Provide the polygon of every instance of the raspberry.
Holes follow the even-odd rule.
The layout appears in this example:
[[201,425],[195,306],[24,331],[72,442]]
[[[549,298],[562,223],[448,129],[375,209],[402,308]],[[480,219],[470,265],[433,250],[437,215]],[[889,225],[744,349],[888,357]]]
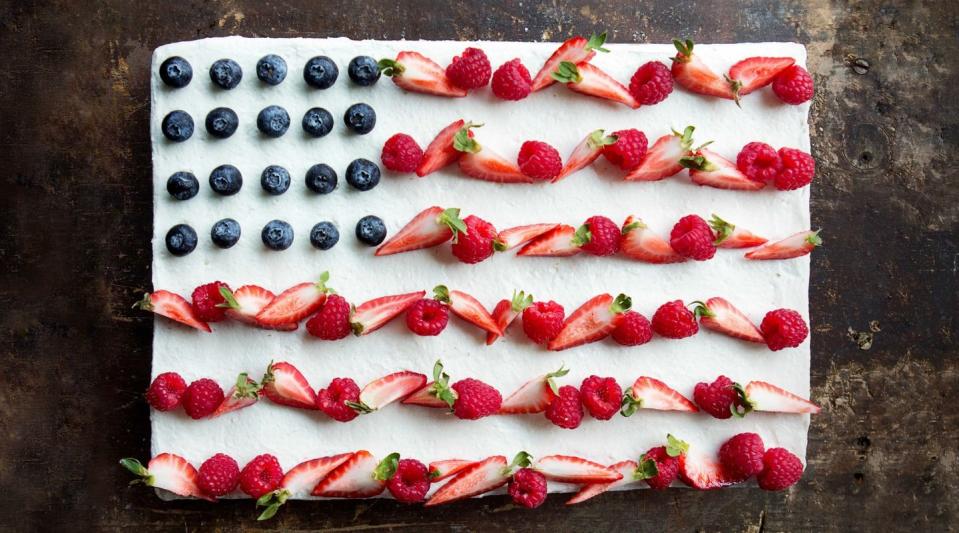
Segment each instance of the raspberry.
[[619,411],[623,396],[622,390],[614,378],[609,377],[603,378],[592,375],[582,381],[580,391],[583,404],[593,418],[601,420],[609,420]]
[[786,103],[796,105],[803,103],[812,99],[814,92],[814,84],[811,75],[803,68],[797,65],[793,65],[780,73],[773,82],[772,86],[772,90],[780,100]]
[[617,140],[611,144],[603,146],[603,154],[608,161],[624,170],[629,171],[634,169],[639,166],[646,154],[648,146],[647,138],[643,132],[634,129],[615,131],[613,135]]
[[652,337],[652,331],[650,323],[648,319],[640,313],[633,311],[627,311],[616,328],[612,333],[613,340],[619,344],[625,346],[635,346],[644,344],[650,341]]
[[545,476],[541,473],[530,468],[521,468],[514,473],[508,485],[508,492],[515,504],[531,509],[539,507],[545,501],[547,494],[547,481]]
[[710,227],[706,221],[697,215],[687,215],[679,220],[672,230],[670,236],[670,245],[680,255],[699,261],[711,259],[715,255],[716,249],[714,242],[714,236]]
[[811,155],[800,150],[789,148],[781,148],[779,151],[779,156],[782,162],[782,170],[774,177],[774,184],[777,189],[782,190],[794,190],[808,185],[813,179],[815,172],[815,161]]
[[342,422],[347,422],[359,416],[357,411],[346,405],[346,402],[359,402],[360,387],[350,378],[333,378],[327,388],[318,390],[316,396],[316,404],[317,408],[335,420]]
[[398,463],[395,473],[386,483],[387,488],[395,499],[404,503],[417,503],[423,500],[430,487],[430,480],[427,466],[415,459],[400,459]]
[[598,256],[606,256],[615,254],[619,251],[622,232],[619,226],[607,217],[601,216],[592,216],[577,231],[572,241],[574,245],[580,246],[583,251]]
[[448,322],[448,310],[446,306],[436,300],[430,299],[421,299],[413,304],[407,312],[406,319],[407,326],[413,333],[423,336],[435,336],[441,333],[445,328]]
[[562,329],[565,316],[565,311],[563,306],[553,301],[546,302],[535,302],[523,311],[522,326],[525,333],[530,340],[537,344],[545,344],[554,339]]
[[246,494],[255,499],[278,488],[283,478],[284,473],[280,464],[275,456],[268,454],[263,454],[257,456],[246,465],[240,473],[239,481],[240,489]]
[[471,214],[463,220],[468,230],[464,233],[458,233],[452,247],[452,252],[462,263],[474,264],[489,258],[494,252],[493,243],[497,235],[495,227],[488,222]]
[[158,375],[151,384],[146,393],[146,398],[151,407],[159,411],[169,411],[174,409],[180,405],[181,399],[187,388],[185,381],[180,375],[174,372],[166,372]]
[[498,98],[506,100],[520,100],[530,95],[532,79],[528,71],[518,58],[516,58],[503,64],[493,73],[492,80],[492,91]]
[[456,417],[468,420],[473,420],[494,414],[499,410],[502,402],[502,396],[495,388],[481,381],[471,378],[466,378],[455,383],[450,387],[458,394],[453,406],[453,412]]
[[719,459],[725,470],[737,481],[742,481],[760,473],[763,469],[764,444],[760,436],[755,433],[740,433],[732,437],[721,446],[719,453]]
[[657,309],[652,318],[651,324],[653,331],[662,336],[667,338],[678,339],[689,337],[697,333],[699,328],[698,324],[693,313],[686,308],[681,300],[675,300],[664,304]]
[[465,49],[461,56],[455,56],[446,70],[446,75],[455,86],[468,90],[485,86],[490,80],[492,70],[490,62],[486,55],[481,49],[470,47]]
[[556,177],[562,170],[562,160],[558,151],[548,143],[537,141],[526,141],[522,145],[518,155],[518,166],[523,174],[535,180],[542,181],[549,181]]
[[630,80],[629,91],[640,104],[647,105],[656,104],[666,99],[673,89],[673,79],[670,69],[662,63],[657,61],[650,61],[639,67]]
[[765,143],[759,142],[750,142],[743,147],[739,153],[736,160],[737,168],[751,180],[765,183],[773,180],[782,168],[782,162],[779,155],[773,147]]
[[197,485],[204,494],[214,497],[222,496],[232,491],[236,488],[240,474],[237,462],[231,456],[219,453],[204,461],[200,467],[196,480]]
[[583,417],[583,409],[580,392],[573,386],[567,385],[560,388],[557,395],[550,403],[545,412],[545,416],[554,424],[562,428],[569,429],[574,429],[579,426]]
[[764,453],[763,460],[763,470],[757,477],[758,484],[761,489],[773,491],[783,490],[797,483],[803,474],[803,464],[797,456],[783,448],[771,448]]
[[224,393],[221,387],[213,380],[206,378],[201,378],[191,383],[187,388],[182,398],[182,403],[187,414],[194,419],[199,419],[207,416],[213,413],[216,409],[224,400]]
[[745,407],[741,397],[734,387],[734,383],[727,377],[722,375],[710,384],[703,382],[697,383],[694,389],[694,401],[705,412],[718,419],[727,419],[732,416],[731,407],[735,405],[737,409]]
[[760,326],[761,331],[769,349],[776,351],[786,348],[793,348],[798,346],[805,340],[809,333],[808,327],[805,321],[799,313],[793,310],[785,309],[779,309],[768,312],[765,316]]
[[657,475],[644,479],[648,486],[656,490],[664,490],[670,487],[677,477],[679,465],[677,457],[673,457],[668,454],[665,446],[659,446],[648,450],[640,459],[640,463],[646,460],[652,460],[656,465],[657,471]]
[[389,138],[384,144],[381,154],[381,159],[385,167],[390,170],[398,172],[414,172],[417,168],[423,156],[423,150],[411,136],[402,133],[398,133]]
[[203,285],[199,286],[192,292],[192,305],[197,318],[202,321],[207,322],[217,322],[226,319],[226,307],[217,307],[222,304],[225,304],[225,300],[220,291],[220,286],[229,290],[229,286],[222,282],[216,281]]
[[340,295],[332,294],[327,299],[322,308],[307,321],[306,328],[310,335],[325,340],[338,340],[347,336],[351,331],[350,318],[351,308],[349,303]]

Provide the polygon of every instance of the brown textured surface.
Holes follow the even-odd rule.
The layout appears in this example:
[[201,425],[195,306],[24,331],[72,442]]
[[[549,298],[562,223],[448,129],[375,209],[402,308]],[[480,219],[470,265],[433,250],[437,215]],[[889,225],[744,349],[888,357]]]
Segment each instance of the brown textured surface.
[[[0,529],[44,530],[237,528],[451,530],[901,530],[938,531],[959,528],[959,414],[959,375],[955,334],[959,260],[959,179],[954,161],[959,138],[959,5],[955,2],[746,2],[666,1],[580,4],[573,2],[435,2],[339,2],[58,2],[4,0],[0,2],[0,175],[3,183],[0,195],[0,359],[4,386],[0,391]],[[392,38],[555,40],[600,28],[610,29],[612,41],[663,42],[679,34],[704,42],[794,40],[806,43],[818,90],[812,114],[813,144],[819,170],[812,197],[813,227],[823,227],[826,246],[814,255],[812,285],[813,399],[824,407],[810,429],[809,468],[803,482],[788,492],[771,494],[755,490],[636,492],[610,494],[568,510],[557,495],[538,511],[519,510],[501,496],[432,510],[399,506],[392,501],[292,503],[270,524],[254,523],[251,502],[163,503],[143,487],[127,488],[128,477],[115,463],[123,455],[148,455],[148,407],[140,397],[149,380],[151,318],[128,307],[149,285],[151,219],[150,154],[148,135],[150,56],[153,48],[167,42],[222,35]]]

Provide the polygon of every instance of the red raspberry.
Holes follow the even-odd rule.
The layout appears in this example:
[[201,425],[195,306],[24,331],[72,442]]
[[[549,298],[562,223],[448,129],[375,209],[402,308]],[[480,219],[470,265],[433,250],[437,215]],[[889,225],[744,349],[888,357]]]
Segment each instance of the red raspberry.
[[570,385],[566,385],[559,388],[558,394],[550,403],[545,412],[545,416],[554,424],[562,428],[569,429],[576,429],[580,424],[584,414],[579,390]]
[[381,160],[387,169],[398,172],[414,172],[417,168],[422,158],[424,153],[422,149],[412,137],[406,134],[398,133],[389,138],[384,144],[381,154]]
[[634,169],[639,166],[646,154],[648,146],[648,140],[644,133],[635,129],[628,129],[614,132],[613,135],[617,140],[611,144],[603,146],[603,154],[608,161],[624,170],[629,171]]
[[799,313],[793,310],[785,309],[779,309],[768,312],[765,316],[760,326],[761,331],[769,349],[776,351],[786,348],[793,348],[798,346],[805,340],[809,333],[808,327],[805,321]]
[[174,409],[180,405],[181,399],[187,388],[185,381],[180,375],[174,372],[160,373],[152,382],[146,393],[146,398],[151,407],[159,411],[169,411]]
[[508,486],[508,492],[515,504],[531,509],[539,507],[545,501],[547,494],[547,481],[545,476],[541,473],[530,468],[521,468],[513,474]]
[[350,317],[351,309],[350,304],[341,296],[337,294],[332,294],[327,299],[322,308],[306,322],[306,329],[310,335],[325,340],[340,340],[351,333]]
[[465,49],[461,56],[455,56],[446,70],[446,75],[455,86],[468,90],[485,86],[490,80],[492,70],[490,62],[486,55],[481,49],[470,47]]
[[466,233],[458,233],[452,245],[452,252],[462,263],[474,264],[489,258],[494,252],[493,243],[497,235],[495,227],[488,222],[471,214],[463,220],[467,228]]
[[192,292],[192,305],[197,318],[202,321],[209,322],[217,322],[226,319],[226,307],[218,307],[218,305],[225,304],[225,300],[220,291],[220,287],[224,287],[229,290],[229,286],[222,282],[217,281],[199,286]]
[[782,162],[779,155],[773,147],[765,143],[759,142],[750,142],[743,147],[739,153],[736,160],[737,168],[751,180],[765,183],[773,180],[782,168]]
[[803,464],[797,456],[783,448],[771,448],[764,453],[763,460],[764,469],[757,477],[758,484],[761,489],[773,491],[783,490],[797,483],[802,476],[803,470]]
[[625,346],[636,346],[644,344],[650,341],[652,337],[652,330],[649,320],[641,314],[635,311],[627,311],[616,328],[612,333],[613,340],[619,344]]
[[583,404],[593,418],[601,420],[609,420],[619,411],[623,396],[622,390],[614,378],[609,377],[603,378],[592,375],[582,381],[580,391]]
[[219,453],[203,462],[198,471],[196,482],[200,490],[205,494],[212,497],[222,496],[232,491],[236,488],[240,474],[237,462],[231,457],[225,454]]
[[780,100],[786,103],[796,105],[803,103],[812,99],[814,94],[814,84],[813,79],[807,70],[797,65],[794,65],[782,71],[774,80],[772,86],[772,90]]
[[577,230],[573,240],[573,244],[581,247],[583,251],[598,256],[606,256],[615,254],[619,251],[622,233],[621,228],[614,222],[605,216],[592,216]]
[[649,450],[640,458],[640,462],[647,460],[651,460],[655,462],[657,469],[657,475],[644,479],[648,486],[656,490],[664,490],[670,487],[677,477],[679,465],[677,457],[671,457],[667,452],[665,446],[659,446]]
[[654,105],[666,99],[673,89],[673,79],[670,69],[662,63],[657,61],[650,61],[639,67],[630,80],[629,91],[640,104],[647,105]]
[[282,468],[276,457],[270,454],[263,454],[257,456],[246,465],[240,473],[239,481],[240,489],[252,498],[256,499],[278,488],[284,476]]
[[520,59],[516,58],[503,64],[493,73],[492,80],[492,91],[498,98],[506,100],[520,100],[526,97],[530,94],[532,81],[531,76],[525,66],[521,63]]
[[194,419],[199,419],[207,416],[213,413],[224,400],[224,393],[221,387],[213,380],[206,378],[201,378],[191,383],[187,388],[182,398],[182,403],[187,414]]
[[530,340],[537,344],[545,344],[554,339],[562,329],[565,316],[565,311],[563,306],[553,301],[546,302],[535,302],[523,311],[522,326],[525,333]]
[[727,419],[732,416],[731,407],[741,408],[745,406],[739,394],[734,388],[734,384],[728,377],[720,375],[711,385],[704,382],[697,383],[694,389],[694,401],[705,412],[718,419]]
[[316,396],[316,404],[317,408],[335,420],[342,422],[347,422],[359,416],[357,411],[346,405],[346,402],[359,402],[360,387],[350,378],[333,378],[327,388],[318,390]]
[[782,190],[794,190],[805,186],[812,182],[815,172],[815,161],[811,155],[800,150],[789,148],[781,148],[779,151],[779,156],[782,162],[782,170],[774,177],[774,184],[777,189]]
[[523,174],[535,180],[542,181],[549,181],[556,177],[562,170],[562,160],[558,151],[548,143],[537,141],[526,141],[522,145],[518,155],[518,166]]
[[719,458],[724,470],[730,474],[736,481],[742,481],[759,474],[763,470],[764,444],[760,436],[755,433],[740,433],[732,437],[721,446],[719,453]]
[[502,402],[502,396],[495,388],[481,381],[471,378],[466,378],[455,383],[450,387],[458,394],[453,406],[453,414],[460,419],[473,420],[494,414],[499,410]]
[[415,503],[423,501],[430,487],[430,479],[427,466],[415,459],[400,459],[396,471],[386,484],[388,490],[396,500],[405,503]]
[[672,230],[670,236],[670,245],[680,255],[699,261],[711,259],[715,255],[716,249],[714,242],[715,237],[708,223],[697,215],[687,215],[679,220]]
[[413,304],[406,313],[406,322],[407,326],[413,333],[423,336],[435,336],[440,334],[445,328],[448,322],[448,309],[444,304],[432,299],[421,299]]
[[652,318],[651,324],[653,331],[666,338],[677,339],[685,338],[693,335],[697,333],[699,329],[698,324],[693,313],[687,309],[681,300],[675,300],[664,304],[657,309]]

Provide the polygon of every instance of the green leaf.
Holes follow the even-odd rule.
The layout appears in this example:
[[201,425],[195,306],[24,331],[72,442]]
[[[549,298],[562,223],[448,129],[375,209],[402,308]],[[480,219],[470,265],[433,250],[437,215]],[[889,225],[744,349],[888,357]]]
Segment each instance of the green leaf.
[[696,155],[694,156],[686,156],[679,159],[679,164],[685,168],[693,170],[708,172],[718,170],[718,166],[709,161],[703,155]]
[[558,388],[553,378],[562,377],[568,374],[569,369],[565,368],[564,362],[558,370],[548,374],[545,376],[546,382],[554,394],[559,394]]
[[820,246],[824,243],[819,235],[821,230],[817,230],[805,239],[808,243],[816,247]]
[[330,275],[328,271],[324,271],[320,276],[317,284],[316,285],[317,289],[325,293],[332,293],[333,290],[325,285],[330,280]]
[[693,311],[694,316],[697,318],[710,317],[714,317],[715,313],[711,311],[705,303],[700,301],[695,301],[691,303],[696,306]]
[[504,470],[504,476],[510,476],[517,468],[527,468],[532,466],[532,455],[525,451],[519,451],[512,461]]
[[689,444],[677,438],[670,434],[667,434],[667,440],[666,453],[671,457],[677,457],[687,452],[689,448]]
[[631,390],[627,390],[623,397],[621,404],[620,414],[625,417],[631,417],[636,411],[642,407],[642,399],[636,399],[633,395]]
[[582,77],[578,70],[577,66],[573,63],[568,61],[562,61],[556,71],[550,74],[553,80],[565,83],[578,83],[582,81]]
[[428,475],[431,480],[439,477],[443,474],[439,471],[435,470],[429,470]]
[[236,385],[236,390],[233,396],[238,399],[243,398],[259,398],[259,393],[262,388],[259,384],[249,378],[247,373],[240,373],[237,378]]
[[618,140],[618,136],[614,135],[605,135],[603,129],[597,129],[590,133],[587,139],[587,144],[589,148],[596,150],[608,145],[612,145]]
[[434,298],[435,300],[445,303],[450,303],[449,289],[444,285],[439,285],[433,288]]
[[470,129],[475,128],[482,127],[483,124],[473,124],[472,122],[468,122],[458,131],[454,137],[453,144],[454,148],[460,152],[477,153],[483,148],[476,140],[469,135]]
[[285,489],[280,489],[268,493],[260,497],[256,503],[256,508],[263,507],[267,508],[261,513],[257,519],[259,521],[267,520],[273,517],[282,505],[284,505],[290,496],[290,492]]
[[629,224],[625,225],[622,229],[621,234],[625,235],[631,231],[641,228],[646,228],[647,226],[639,218]]
[[144,293],[143,298],[137,301],[131,308],[147,311],[153,311],[153,306],[151,300],[151,293]]
[[378,61],[377,65],[380,71],[385,75],[391,77],[401,75],[405,71],[405,67],[401,64],[392,59],[385,58]]
[[511,310],[516,313],[522,312],[533,303],[533,295],[529,294],[530,295],[525,294],[524,291],[514,291],[511,301]]
[[623,313],[627,311],[631,308],[632,303],[630,297],[624,294],[619,294],[614,300],[614,301],[610,308],[611,312],[615,314],[619,314]]
[[459,216],[460,212],[460,208],[446,208],[439,217],[438,223],[443,224],[450,228],[453,234],[453,243],[457,242],[459,233],[467,234],[468,229],[464,221]]
[[384,481],[390,480],[397,471],[400,454],[396,452],[390,454],[380,462],[374,470],[373,474],[373,478],[377,480]]
[[376,409],[370,407],[362,402],[356,402],[346,401],[345,405],[355,410],[360,414],[368,414],[372,413],[376,411]]
[[216,307],[222,308],[235,309],[240,309],[240,306],[236,300],[232,292],[228,287],[222,285],[218,287],[220,295],[224,298],[225,302],[224,303],[216,304]]
[[458,396],[455,391],[448,386],[450,376],[443,371],[443,366],[440,360],[437,360],[433,369],[433,378],[434,382],[430,388],[430,394],[446,403],[452,409],[455,402]]
[[680,136],[680,140],[681,148],[685,151],[689,151],[693,144],[693,133],[695,129],[693,125],[688,125],[684,130],[682,134],[674,131],[676,135]]
[[152,487],[152,477],[148,470],[135,458],[122,458],[119,462],[123,467],[138,477],[138,478],[130,482],[131,485],[142,483]]
[[736,226],[722,219],[714,213],[709,221],[709,224],[716,233],[717,237],[714,243],[717,246],[731,236]]
[[587,51],[595,50],[601,52],[607,53],[610,51],[603,47],[607,38],[607,32],[602,32],[600,35],[592,34],[586,44],[585,49]]
[[643,454],[640,459],[638,467],[633,474],[633,478],[636,480],[641,480],[653,478],[657,476],[659,472],[656,461],[651,458],[648,458],[646,454]]
[[587,225],[584,224],[578,228],[574,234],[573,238],[571,242],[572,246],[580,247],[590,242],[592,238],[591,233]]
[[688,59],[692,55],[694,46],[694,42],[690,39],[682,40],[673,38],[673,43],[678,52],[684,56]]
[[730,411],[735,417],[742,418],[744,417],[755,409],[755,404],[748,396],[744,388],[738,383],[733,383],[732,387],[736,392],[739,400],[742,405],[741,407],[734,403],[730,404]]

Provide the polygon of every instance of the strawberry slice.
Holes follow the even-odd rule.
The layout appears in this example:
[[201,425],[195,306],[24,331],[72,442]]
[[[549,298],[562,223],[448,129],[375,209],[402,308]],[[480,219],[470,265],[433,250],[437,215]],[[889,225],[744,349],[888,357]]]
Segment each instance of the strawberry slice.
[[521,226],[507,229],[499,232],[493,244],[495,250],[501,252],[506,251],[526,243],[547,232],[558,226],[558,224],[544,224],[546,223]]
[[456,235],[468,231],[466,226],[459,216],[460,209],[456,208],[444,209],[436,205],[420,212],[395,235],[376,250],[375,256],[384,256],[436,246],[450,240],[455,240]]
[[527,382],[505,399],[502,403],[498,414],[530,414],[544,412],[552,401],[558,394],[558,388],[553,378],[566,376],[570,370],[562,366],[557,371],[540,376]]
[[368,383],[361,391],[359,397],[359,402],[347,402],[348,405],[362,414],[372,413],[396,401],[401,400],[423,387],[427,381],[427,377],[423,374],[410,371],[400,371],[388,375]]
[[352,310],[350,321],[351,327],[355,335],[360,336],[366,335],[380,328],[408,309],[414,303],[425,296],[426,291],[415,292],[381,297],[365,302]]
[[398,53],[395,59],[381,59],[378,63],[378,67],[384,75],[391,77],[396,85],[406,90],[440,96],[455,97],[462,97],[467,95],[467,91],[456,86],[447,78],[444,68],[432,60],[419,53],[411,51],[403,51]]
[[579,307],[568,317],[559,333],[548,345],[549,350],[558,351],[603,339],[611,333],[621,321],[623,314],[631,308],[631,299],[622,293],[615,298],[608,294],[601,294],[591,299]]
[[378,479],[375,475],[379,462],[371,453],[365,450],[361,450],[354,453],[344,462],[329,472],[314,488],[312,492],[312,496],[348,498],[365,498],[379,495],[385,488],[385,480]]
[[455,459],[436,461],[429,463],[428,468],[429,476],[431,482],[436,482],[450,477],[460,472],[466,467],[477,463],[476,461]]
[[674,57],[671,71],[674,79],[677,83],[692,92],[726,99],[735,100],[735,95],[733,91],[733,84],[727,79],[722,78],[707,66],[697,55],[693,54],[694,42],[688,39],[684,41],[674,38],[673,43],[679,53]]
[[[256,285],[244,285],[232,292],[225,285],[218,288],[226,303],[218,304],[218,307],[225,307],[227,315],[231,318],[252,325],[262,326],[256,319],[256,315],[267,305],[275,299],[274,293]],[[271,328],[276,330],[287,331],[294,331],[299,327],[295,321],[287,324],[280,324]]]
[[539,256],[562,257],[575,255],[581,252],[581,247],[573,245],[573,238],[577,229],[568,225],[561,224],[535,238],[520,249],[517,253],[518,256]]
[[449,290],[445,285],[439,285],[434,288],[434,298],[439,301],[448,305],[450,310],[457,316],[488,332],[501,336],[503,333],[497,323],[486,309],[480,302],[470,295],[458,290]]
[[769,383],[761,381],[750,381],[745,388],[745,394],[749,406],[747,410],[786,413],[805,413],[816,414],[820,412],[820,408],[808,400]]
[[691,155],[680,159],[680,164],[689,170],[689,174],[693,182],[699,185],[731,190],[746,190],[753,191],[761,189],[765,186],[764,182],[755,181],[750,179],[737,169],[736,164],[711,151],[701,147]]
[[316,399],[315,392],[301,372],[291,364],[286,362],[271,363],[261,381],[263,394],[274,403],[291,407],[306,409],[316,409]]
[[739,61],[730,68],[728,79],[733,80],[733,91],[736,100],[773,82],[777,75],[795,63],[794,58],[784,57],[751,57]]
[[630,216],[625,221],[623,225],[621,243],[621,250],[626,256],[640,261],[657,264],[662,264],[683,262],[687,259],[675,252],[669,242],[653,233],[640,219]]
[[418,176],[423,177],[444,167],[456,161],[462,153],[454,148],[453,144],[454,138],[459,131],[465,127],[469,130],[469,128],[464,120],[459,119],[444,128],[427,147],[416,171]]
[[570,90],[583,94],[620,103],[635,109],[641,106],[626,87],[602,70],[588,63],[583,63],[579,65],[564,60],[552,75],[554,80],[565,83]]
[[575,65],[584,64],[591,60],[597,51],[608,52],[603,46],[607,36],[606,31],[598,35],[593,34],[588,40],[580,35],[567,40],[550,56],[532,81],[531,88],[533,92],[538,91],[554,83],[552,75],[559,67],[562,62],[569,62]]
[[561,171],[553,180],[554,183],[559,181],[565,177],[582,169],[591,164],[601,155],[604,146],[610,145],[616,142],[617,137],[613,135],[606,136],[603,129],[599,129],[592,132],[576,146],[566,161]]
[[263,521],[272,518],[278,510],[291,496],[302,497],[310,494],[315,486],[332,471],[351,458],[354,453],[345,453],[332,456],[323,457],[302,462],[288,471],[281,480],[280,488],[264,495],[256,501],[256,507],[266,507],[257,520]]
[[627,417],[635,413],[639,409],[650,409],[664,411],[698,412],[699,408],[690,400],[658,379],[642,376],[636,380],[631,388],[624,395],[620,413]]
[[684,167],[679,160],[689,155],[693,142],[692,134],[694,130],[694,126],[687,126],[682,134],[673,130],[671,134],[660,137],[648,150],[639,166],[623,178],[628,181],[655,181],[670,177],[682,171]]
[[329,279],[329,272],[323,272],[320,277],[318,282],[307,282],[296,285],[282,292],[256,315],[257,323],[267,327],[277,327],[295,323],[319,310],[325,302],[330,289],[325,284]]
[[573,505],[587,500],[608,491],[637,481],[634,474],[638,467],[637,461],[628,460],[609,465],[609,468],[624,476],[617,481],[609,482],[594,483],[583,485],[579,491],[571,499],[566,502],[566,505]]
[[[514,292],[511,300],[504,299],[498,302],[491,315],[502,333],[505,334],[507,327],[534,301],[532,295],[527,295],[522,291]],[[490,332],[487,335],[486,345],[490,345],[503,335]]]
[[224,399],[214,412],[209,418],[214,418],[230,412],[245,408],[254,404],[258,401],[260,392],[262,388],[258,383],[248,377],[247,373],[239,374],[235,385],[228,390],[224,397]]
[[716,235],[716,239],[714,243],[717,247],[730,249],[739,248],[746,248],[759,246],[767,242],[767,239],[756,235],[749,231],[738,227],[738,226],[728,222],[713,214],[709,223]]
[[817,247],[822,245],[822,240],[819,236],[819,230],[814,231],[802,231],[784,239],[773,243],[769,243],[757,249],[745,254],[745,258],[753,260],[766,260],[787,259],[799,257],[809,254]]
[[208,332],[212,331],[207,323],[197,318],[190,302],[177,294],[164,290],[159,290],[149,294],[144,294],[143,298],[132,307],[139,309],[149,311],[202,331]]
[[541,473],[549,480],[568,483],[583,484],[618,481],[624,477],[622,473],[600,464],[579,457],[562,455],[552,455],[541,458],[534,463],[533,468]]
[[432,408],[444,408],[449,409],[449,403],[437,397],[436,392],[435,382],[430,381],[401,401],[402,404],[415,405]]
[[210,500],[214,499],[205,496],[196,484],[197,470],[183,458],[177,455],[169,453],[161,453],[149,461],[146,468],[136,459],[132,458],[126,458],[119,460],[122,466],[140,478],[132,483],[143,483],[148,486],[162,489],[183,497],[195,497]]
[[506,484],[510,475],[506,456],[496,455],[463,467],[453,478],[440,488],[426,501],[425,506],[434,506],[476,496],[496,489]]
[[704,302],[693,302],[697,305],[694,311],[695,316],[699,318],[701,325],[709,329],[735,338],[758,343],[764,343],[764,339],[759,329],[740,311],[724,298],[718,297],[713,297]]
[[701,490],[708,490],[720,488],[736,483],[733,477],[726,473],[718,460],[696,451],[687,451],[679,456],[679,477],[682,482],[691,487]]

